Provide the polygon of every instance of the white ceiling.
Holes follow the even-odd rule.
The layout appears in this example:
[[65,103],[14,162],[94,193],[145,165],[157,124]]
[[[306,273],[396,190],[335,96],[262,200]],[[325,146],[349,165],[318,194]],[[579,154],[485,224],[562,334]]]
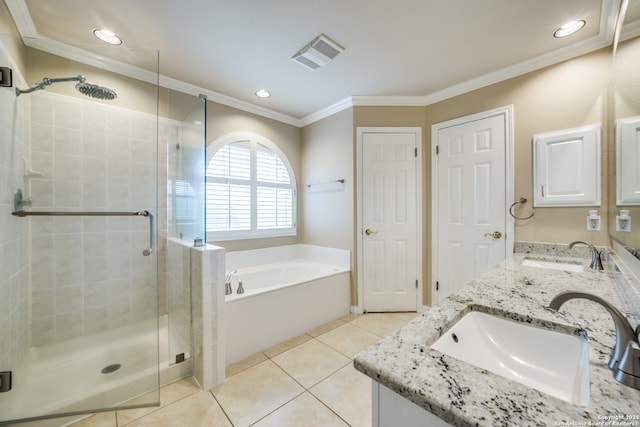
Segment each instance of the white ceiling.
[[[618,0],[325,0],[181,0],[5,0],[23,36],[57,40],[66,43],[96,44],[92,29],[108,28],[122,36],[126,48],[159,50],[159,71],[167,86],[179,87],[188,92],[207,94],[210,99],[299,125],[348,105],[410,103],[423,105],[570,58],[611,44],[619,8]],[[346,48],[326,67],[312,71],[293,61],[291,56],[322,32]],[[587,19],[587,25],[581,32],[564,39],[555,39],[552,34],[557,27],[572,19]],[[272,98],[257,99],[253,92],[262,88],[270,90]],[[640,18],[636,7],[639,0],[631,0],[631,19]]]

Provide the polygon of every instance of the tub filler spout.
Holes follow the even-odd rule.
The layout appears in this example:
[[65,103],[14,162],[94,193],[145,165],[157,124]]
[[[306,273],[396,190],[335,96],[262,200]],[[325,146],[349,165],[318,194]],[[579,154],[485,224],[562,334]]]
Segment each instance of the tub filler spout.
[[237,269],[233,269],[227,273],[225,280],[225,295],[231,295],[233,292],[231,285],[231,282],[233,275],[237,273]]

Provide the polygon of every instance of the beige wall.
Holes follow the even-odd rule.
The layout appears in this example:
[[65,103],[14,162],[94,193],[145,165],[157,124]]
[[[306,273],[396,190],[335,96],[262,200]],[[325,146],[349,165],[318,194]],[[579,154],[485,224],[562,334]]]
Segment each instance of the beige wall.
[[[87,81],[93,83],[110,88],[119,95],[116,99],[109,101],[95,101],[107,103],[111,106],[115,106],[143,112],[155,115],[158,111],[158,86],[130,78],[94,67],[73,61],[32,48],[27,48],[27,65],[25,69],[26,78],[29,86],[41,82],[44,77],[54,78],[75,76],[80,74],[84,75]],[[75,82],[53,84],[45,90],[65,95],[87,99],[75,89]],[[147,56],[149,51],[145,51],[140,53]]]
[[567,243],[573,240],[583,240],[598,245],[609,245],[607,228],[607,159],[608,129],[606,110],[611,62],[611,53],[607,48],[594,53],[480,89],[425,107],[354,107],[354,127],[369,126],[421,126],[423,130],[423,219],[424,239],[423,244],[424,290],[423,303],[430,306],[431,260],[430,248],[431,234],[431,127],[436,123],[513,104],[514,112],[514,201],[525,196],[529,201],[527,208],[531,207],[533,184],[532,143],[533,135],[596,123],[602,123],[602,206],[600,210],[603,226],[601,232],[586,232],[586,217],[589,207],[562,208],[538,208],[535,217],[528,221],[516,221],[515,241],[526,241]]
[[[302,137],[303,144],[302,155],[302,172],[299,177],[300,181],[301,238],[303,243],[350,250],[354,250],[354,202],[355,198],[354,153],[351,135],[353,126],[353,110],[349,109],[303,128]],[[345,179],[344,186],[335,185],[319,186],[309,189],[305,187],[305,183],[326,181],[334,179]]]
[[[426,126],[429,130],[434,123],[507,105],[514,105],[514,158],[515,182],[514,201],[525,196],[529,201],[526,208],[532,207],[533,191],[532,137],[536,134],[599,123],[603,125],[603,148],[606,144],[607,127],[605,109],[610,70],[610,50],[601,50],[594,53],[459,96],[427,107],[426,112]],[[534,217],[528,221],[516,221],[515,241],[524,241],[568,243],[574,240],[583,240],[598,245],[608,245],[608,234],[605,226],[600,232],[586,232],[586,215],[590,207],[569,208],[538,208]],[[605,149],[602,149],[602,172],[603,177],[602,194],[603,205],[601,209],[602,223],[606,225],[606,203],[607,197],[606,174],[607,166]],[[427,144],[431,145],[431,135],[428,131]]]
[[[17,70],[13,70],[15,74],[19,70],[24,70],[26,61],[25,54],[25,48],[19,36],[19,33],[4,1],[0,2],[0,35],[3,45],[7,48],[9,56],[13,58],[16,63]],[[14,75],[14,81],[19,76]],[[10,64],[2,64],[2,66],[7,66]]]
[[[352,305],[357,304],[355,260],[355,191],[353,129],[353,109],[348,109],[302,128],[302,146],[299,203],[301,214],[299,228],[302,243],[351,250],[352,276]],[[330,184],[306,188],[305,183],[321,182],[338,179],[345,179],[344,185]]]
[[[257,133],[267,138],[275,144],[283,151],[293,168],[297,180],[298,196],[302,191],[303,187],[301,162],[302,138],[302,132],[300,128],[252,114],[216,103],[208,102],[207,107],[207,144],[228,133],[242,131]],[[254,249],[300,243],[300,226],[301,204],[298,200],[298,232],[296,236],[272,238],[250,239],[227,241],[209,241],[223,247],[228,251]]]

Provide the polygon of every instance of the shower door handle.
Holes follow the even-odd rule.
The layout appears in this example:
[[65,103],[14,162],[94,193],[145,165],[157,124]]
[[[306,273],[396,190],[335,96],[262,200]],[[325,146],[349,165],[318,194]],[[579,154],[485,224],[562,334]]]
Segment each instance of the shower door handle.
[[153,253],[154,241],[154,237],[155,219],[154,215],[148,211],[142,211],[137,214],[149,217],[149,248],[142,251],[143,256],[148,256]]

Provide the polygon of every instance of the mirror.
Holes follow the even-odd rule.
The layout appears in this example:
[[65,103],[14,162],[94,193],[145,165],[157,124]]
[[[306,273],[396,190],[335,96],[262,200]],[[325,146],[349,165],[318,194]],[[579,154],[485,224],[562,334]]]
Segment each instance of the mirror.
[[[616,162],[616,155],[622,153],[616,151],[616,139],[619,132],[616,128],[616,123],[623,119],[640,118],[640,80],[637,75],[640,68],[640,1],[630,1],[625,18],[621,34],[621,40],[614,52],[611,77],[608,151],[609,179],[609,221],[608,228],[611,239],[621,244],[640,260],[640,205],[632,202],[623,202],[617,203],[616,188],[624,183],[618,179],[623,175],[627,181],[631,175],[638,177],[637,172],[630,174],[621,174]],[[622,231],[616,216],[625,215],[626,210],[631,218],[630,231]],[[640,169],[637,157],[629,163],[627,155],[622,168]]]

